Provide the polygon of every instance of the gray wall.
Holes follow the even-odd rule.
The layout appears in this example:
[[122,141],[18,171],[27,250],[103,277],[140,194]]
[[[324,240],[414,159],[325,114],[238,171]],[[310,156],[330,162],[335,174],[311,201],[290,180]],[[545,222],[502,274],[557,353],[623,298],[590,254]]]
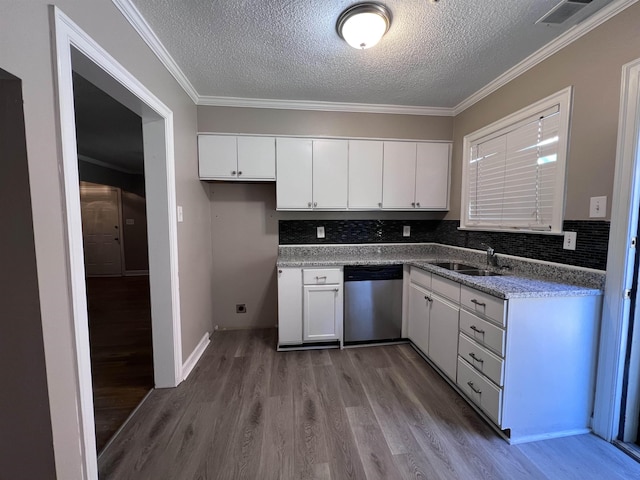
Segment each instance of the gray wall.
[[571,127],[566,196],[565,220],[583,220],[589,218],[589,197],[607,195],[609,219],[614,174],[622,65],[640,57],[640,3],[636,3],[613,18],[455,117],[451,201],[451,209],[447,219],[459,219],[462,165],[462,140],[465,135],[558,91],[570,85],[574,85],[574,97]]
[[4,226],[0,254],[2,269],[0,280],[0,380],[3,392],[0,397],[0,479],[54,479],[55,474],[49,404],[36,264],[24,123],[20,80],[10,78],[0,69],[0,191],[0,224]]
[[[55,70],[48,0],[31,0],[27,2],[0,0],[0,67],[23,79],[23,89],[30,190],[32,199],[35,254],[51,413],[51,425],[57,476],[60,480],[81,478],[81,457],[73,331],[64,226],[63,191],[59,173],[61,163],[54,77]],[[177,202],[184,207],[185,221],[178,225],[178,237],[183,353],[185,358],[190,354],[205,332],[211,329],[211,244],[210,207],[207,190],[197,179],[196,128],[196,107],[110,0],[59,0],[55,4],[173,111],[175,144]],[[42,460],[31,456],[28,460],[34,462]]]
[[[213,323],[221,328],[241,328],[273,326],[277,325],[277,285],[275,264],[277,256],[279,219],[413,219],[442,218],[443,213],[345,212],[275,212],[275,183],[250,184],[246,183],[210,182],[213,267]],[[198,131],[211,132],[288,135],[399,138],[407,139],[452,140],[453,117],[445,117],[279,110],[243,108],[209,107],[199,106],[198,111]],[[247,304],[247,313],[235,314],[235,305],[242,303]]]

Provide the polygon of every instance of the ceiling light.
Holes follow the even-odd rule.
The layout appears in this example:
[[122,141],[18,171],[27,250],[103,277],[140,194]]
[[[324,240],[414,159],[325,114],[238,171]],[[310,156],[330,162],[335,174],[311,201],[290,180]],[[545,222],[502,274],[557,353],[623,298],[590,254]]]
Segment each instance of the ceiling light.
[[348,8],[339,16],[336,26],[338,34],[351,46],[358,49],[367,49],[377,44],[385,33],[388,31],[391,23],[391,15],[389,11],[385,6],[375,3],[359,3]]

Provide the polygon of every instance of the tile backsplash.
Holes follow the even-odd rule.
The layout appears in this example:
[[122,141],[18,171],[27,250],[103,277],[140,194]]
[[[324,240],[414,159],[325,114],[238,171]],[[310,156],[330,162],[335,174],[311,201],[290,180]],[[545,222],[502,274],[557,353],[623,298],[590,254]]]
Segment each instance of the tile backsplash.
[[[482,243],[490,245],[499,253],[583,267],[605,270],[606,266],[609,231],[610,223],[605,221],[564,221],[563,230],[577,232],[576,251],[563,250],[563,236],[519,233],[466,231],[458,230],[459,221],[454,220],[282,220],[279,223],[279,245],[390,243],[425,243],[432,242],[475,249],[484,249]],[[325,228],[325,238],[319,240],[316,236],[316,229],[319,225]],[[403,226],[410,226],[410,237],[403,237]]]

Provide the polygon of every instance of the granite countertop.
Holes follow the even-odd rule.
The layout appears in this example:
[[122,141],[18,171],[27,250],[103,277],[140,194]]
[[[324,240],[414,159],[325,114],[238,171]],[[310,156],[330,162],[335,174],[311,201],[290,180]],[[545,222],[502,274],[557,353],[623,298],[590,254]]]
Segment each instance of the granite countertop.
[[[573,296],[594,296],[603,294],[604,273],[554,264],[547,264],[504,257],[503,266],[508,266],[511,270],[496,276],[470,276],[433,265],[434,262],[454,261],[472,265],[482,269],[487,269],[485,255],[476,251],[462,251],[467,249],[452,249],[440,245],[422,246],[395,246],[389,248],[368,246],[298,247],[281,247],[277,263],[277,267],[306,267],[362,265],[406,264],[415,266],[503,299],[518,298]],[[488,269],[498,271],[498,267]]]

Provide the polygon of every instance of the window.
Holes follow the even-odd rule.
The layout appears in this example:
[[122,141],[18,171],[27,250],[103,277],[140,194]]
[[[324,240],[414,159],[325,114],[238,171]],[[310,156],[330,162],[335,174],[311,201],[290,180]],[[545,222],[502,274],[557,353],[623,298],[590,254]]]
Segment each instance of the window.
[[571,87],[568,88],[473,133],[464,138],[461,228],[468,229],[560,233],[562,229],[564,202],[566,159],[568,143]]

